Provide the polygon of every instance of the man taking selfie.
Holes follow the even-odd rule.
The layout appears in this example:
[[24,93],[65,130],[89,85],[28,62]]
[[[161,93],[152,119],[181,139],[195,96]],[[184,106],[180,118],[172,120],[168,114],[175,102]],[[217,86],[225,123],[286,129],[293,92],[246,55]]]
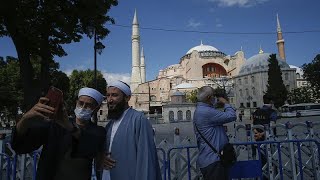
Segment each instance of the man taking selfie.
[[[96,125],[91,122],[92,115],[97,112],[104,98],[102,94],[96,90],[91,88],[82,88],[79,92],[75,110],[74,110],[76,118],[75,122],[69,121],[65,108],[62,103],[54,108],[49,106],[50,102],[62,102],[62,100],[50,99],[46,97],[41,97],[36,105],[33,106],[32,109],[25,113],[21,119],[17,124],[15,131],[13,133],[12,148],[19,154],[29,153],[42,147],[42,151],[38,165],[36,179],[41,180],[87,180],[91,178],[92,164],[94,158],[98,163],[100,158],[103,153],[105,138],[105,129]],[[47,96],[50,98],[59,96]]]

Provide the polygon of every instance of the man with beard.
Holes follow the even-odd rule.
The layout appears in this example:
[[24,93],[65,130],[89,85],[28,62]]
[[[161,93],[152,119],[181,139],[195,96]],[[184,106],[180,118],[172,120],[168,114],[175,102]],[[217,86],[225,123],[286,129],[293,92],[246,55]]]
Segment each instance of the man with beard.
[[131,91],[129,86],[125,83],[121,81],[117,81],[109,84],[106,95],[108,108],[108,120],[110,121],[106,126],[107,135],[106,142],[106,151],[103,164],[104,168],[103,174],[102,176],[103,180],[161,180],[161,175],[158,160],[156,147],[153,138],[153,131],[150,123],[141,111],[139,112],[129,107],[128,102],[131,96]]
[[40,148],[42,145],[42,150],[38,166],[36,177],[37,180],[87,180],[91,178],[92,166],[92,161],[100,159],[99,165],[102,166],[102,161],[104,152],[105,134],[105,129],[96,125],[91,122],[92,115],[97,112],[104,98],[102,94],[96,90],[91,88],[82,88],[79,92],[75,110],[74,110],[76,118],[75,122],[70,121],[63,105],[61,103],[54,118],[49,115],[55,114],[55,109],[47,105],[50,100],[45,97],[41,97],[38,103],[32,107],[32,109],[25,113],[19,122],[18,122],[13,134],[12,144],[12,148],[19,154],[29,153]]

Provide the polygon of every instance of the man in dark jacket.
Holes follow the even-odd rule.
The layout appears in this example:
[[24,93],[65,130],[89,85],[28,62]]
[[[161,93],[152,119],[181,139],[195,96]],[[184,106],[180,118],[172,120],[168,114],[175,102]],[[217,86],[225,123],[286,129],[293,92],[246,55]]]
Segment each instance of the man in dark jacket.
[[[105,138],[105,129],[96,125],[91,122],[91,117],[99,108],[103,100],[103,95],[96,90],[91,88],[82,88],[79,92],[75,112],[76,118],[75,122],[70,121],[62,104],[58,111],[47,105],[49,99],[44,97],[40,98],[38,103],[30,110],[25,114],[17,124],[16,128],[13,134],[12,144],[12,148],[19,154],[32,152],[38,149],[42,146],[41,156],[39,162],[36,176],[38,180],[87,180],[91,178],[92,164],[93,159],[99,162],[99,157],[103,158]],[[55,112],[57,112],[53,119],[50,119]]]

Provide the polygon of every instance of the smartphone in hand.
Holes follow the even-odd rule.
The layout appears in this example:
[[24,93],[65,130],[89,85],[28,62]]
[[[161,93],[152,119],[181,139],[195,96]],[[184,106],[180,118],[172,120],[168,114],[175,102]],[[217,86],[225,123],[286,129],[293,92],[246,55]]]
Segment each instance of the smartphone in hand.
[[47,105],[51,106],[51,107],[55,108],[55,112],[53,116],[49,117],[51,118],[55,118],[53,117],[56,116],[61,104],[63,103],[63,92],[59,89],[55,87],[51,86],[49,89],[47,94],[46,97],[47,99],[48,97],[49,101]]

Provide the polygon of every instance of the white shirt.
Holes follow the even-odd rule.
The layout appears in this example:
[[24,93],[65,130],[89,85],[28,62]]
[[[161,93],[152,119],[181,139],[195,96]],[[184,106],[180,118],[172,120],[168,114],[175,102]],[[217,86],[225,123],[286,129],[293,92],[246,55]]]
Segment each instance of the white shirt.
[[[129,108],[125,110],[122,115],[118,120],[114,122],[111,128],[111,133],[110,142],[109,146],[108,151],[111,152],[111,149],[114,137],[123,119],[123,118],[126,114]],[[110,174],[110,170],[105,170],[104,168],[102,176],[102,180],[111,180]]]

